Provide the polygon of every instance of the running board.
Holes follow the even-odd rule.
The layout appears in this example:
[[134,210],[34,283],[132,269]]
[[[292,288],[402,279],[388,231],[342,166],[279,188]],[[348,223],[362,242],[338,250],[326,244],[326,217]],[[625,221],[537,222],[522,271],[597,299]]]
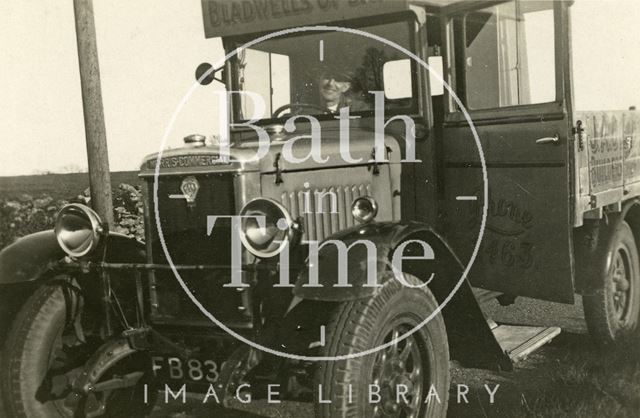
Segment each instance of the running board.
[[494,322],[490,320],[489,324],[496,339],[504,351],[514,363],[524,359],[530,354],[549,342],[561,332],[560,327],[540,327],[512,325],[498,325]]

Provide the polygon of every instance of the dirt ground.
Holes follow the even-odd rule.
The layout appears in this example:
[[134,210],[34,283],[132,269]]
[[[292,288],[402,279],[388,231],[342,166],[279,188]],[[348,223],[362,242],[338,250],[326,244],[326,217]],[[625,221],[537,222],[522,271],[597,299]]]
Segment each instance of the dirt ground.
[[[562,326],[562,332],[556,339],[516,365],[514,372],[491,372],[483,370],[462,368],[452,364],[452,379],[448,417],[513,417],[527,415],[528,405],[534,401],[540,388],[546,385],[550,374],[567,354],[568,347],[578,344],[589,344],[583,317],[581,302],[578,298],[573,306],[531,300],[519,298],[514,305],[502,307],[496,302],[489,303],[486,308],[491,318],[502,323],[551,326]],[[185,404],[172,404],[157,406],[153,418],[258,417],[297,418],[313,417],[313,405],[286,401],[278,405],[270,405],[263,401],[255,401],[241,410],[221,410],[194,400]],[[461,397],[459,403],[457,397],[457,385],[469,385],[468,403]],[[484,385],[494,388],[496,384],[501,384],[495,395],[495,402],[491,405]]]

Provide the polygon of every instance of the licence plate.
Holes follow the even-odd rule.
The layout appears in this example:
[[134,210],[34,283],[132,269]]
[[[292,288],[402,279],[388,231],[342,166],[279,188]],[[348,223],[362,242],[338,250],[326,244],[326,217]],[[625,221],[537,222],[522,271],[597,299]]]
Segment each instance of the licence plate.
[[218,363],[211,359],[190,358],[186,360],[176,357],[172,357],[156,355],[151,357],[151,365],[154,378],[161,380],[186,381],[201,383],[214,383],[218,380],[220,371]]

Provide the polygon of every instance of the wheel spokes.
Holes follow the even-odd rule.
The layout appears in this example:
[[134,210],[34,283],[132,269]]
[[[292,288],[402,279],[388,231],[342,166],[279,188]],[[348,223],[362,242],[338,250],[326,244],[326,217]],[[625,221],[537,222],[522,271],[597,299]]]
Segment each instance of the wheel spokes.
[[406,418],[416,418],[419,410],[420,403],[420,400],[418,396],[412,396],[411,402],[409,403],[403,403],[401,407],[404,413]]
[[400,331],[396,328],[394,328],[391,334],[392,334],[391,339],[391,345],[389,348],[390,353],[391,351],[391,355],[393,358],[396,354],[397,356],[398,344],[398,339],[400,336]]
[[399,340],[404,333],[411,329],[409,325],[401,324],[396,326],[387,332],[383,341],[389,344],[388,348],[379,352],[373,366],[373,375],[374,383],[379,385],[381,389],[381,402],[376,405],[372,405],[371,416],[376,417],[393,417],[414,418],[419,416],[422,406],[420,402],[424,385],[424,374],[422,370],[423,354],[416,336],[412,335]]
[[401,351],[399,355],[399,359],[405,364],[407,360],[412,351],[413,347],[413,339],[409,338],[405,340],[405,345],[404,347]]
[[629,275],[630,275],[630,269],[626,252],[621,248],[616,254],[612,269],[610,287],[613,306],[616,316],[619,321],[624,322],[628,309],[630,288],[631,286]]

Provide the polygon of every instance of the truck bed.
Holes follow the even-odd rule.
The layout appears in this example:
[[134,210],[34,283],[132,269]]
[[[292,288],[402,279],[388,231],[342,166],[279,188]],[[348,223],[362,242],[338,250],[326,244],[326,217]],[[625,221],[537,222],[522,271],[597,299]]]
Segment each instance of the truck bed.
[[625,200],[640,195],[640,138],[636,137],[640,130],[640,113],[633,111],[585,111],[576,113],[576,122],[581,121],[585,130],[583,144],[577,143],[577,183],[576,225],[580,225],[585,218],[601,218],[603,208],[612,205],[618,205]]

